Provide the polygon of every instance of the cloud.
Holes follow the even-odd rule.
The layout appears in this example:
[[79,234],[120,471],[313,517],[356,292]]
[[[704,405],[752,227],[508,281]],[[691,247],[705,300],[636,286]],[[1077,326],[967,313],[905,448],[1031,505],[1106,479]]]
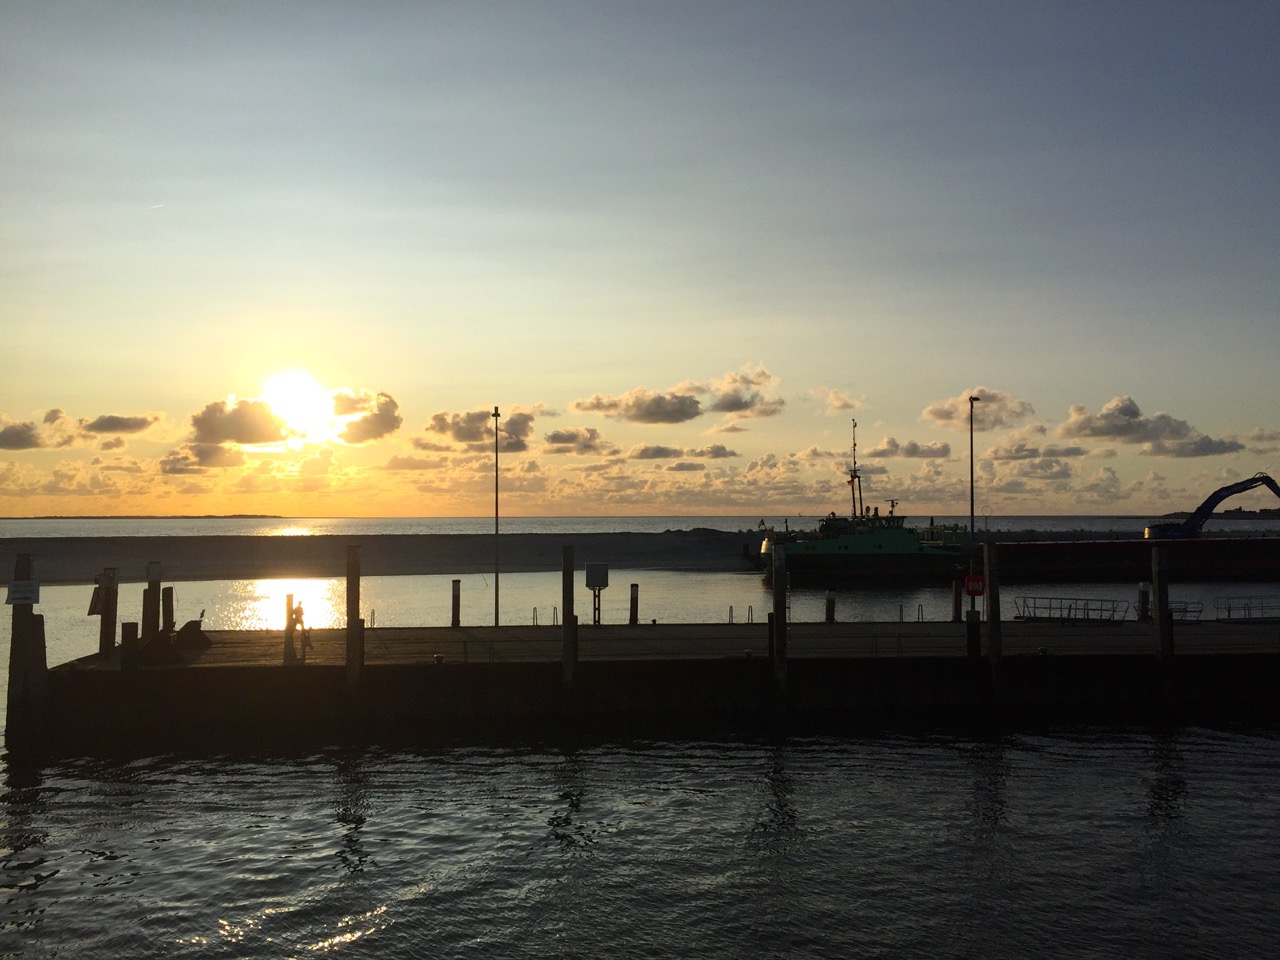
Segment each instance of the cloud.
[[277,416],[265,402],[254,400],[239,400],[230,408],[225,401],[217,401],[209,404],[199,413],[192,416],[193,442],[205,444],[237,443],[242,444],[259,444],[282,442],[285,438],[285,429],[283,420]]
[[672,472],[698,472],[706,470],[706,465],[701,463],[690,461],[679,461],[664,468],[664,470]]
[[1057,427],[1057,435],[1066,438],[1104,438],[1132,444],[1142,444],[1141,455],[1176,457],[1197,457],[1236,452],[1244,449],[1244,445],[1235,439],[1214,439],[1198,431],[1187,422],[1161,412],[1149,417],[1143,415],[1137,403],[1130,396],[1117,396],[1105,404],[1097,414],[1092,414],[1082,405],[1070,405],[1067,421]]
[[673,459],[684,455],[683,449],[658,445],[638,445],[630,450],[627,455],[628,459],[636,460]]
[[406,471],[435,470],[444,468],[448,463],[447,459],[442,457],[436,458],[423,458],[400,456],[395,456],[390,458],[383,469],[394,471]]
[[1043,447],[1033,446],[1023,441],[1018,441],[1006,446],[995,446],[983,454],[984,459],[1003,461],[1034,460],[1042,457],[1055,458],[1074,458],[1087,456],[1090,452],[1086,448],[1078,446],[1059,446],[1051,445]]
[[[426,426],[427,430],[444,436],[474,452],[484,452],[493,450],[494,426],[495,419],[491,410],[480,410],[457,414],[442,412],[435,414]],[[516,408],[504,418],[498,418],[499,448],[501,452],[514,453],[525,452],[528,448],[528,438],[533,434],[535,417],[542,410],[539,404],[532,409]],[[433,449],[428,443],[415,440],[415,445],[422,449]]]
[[453,442],[469,445],[492,443],[493,431],[490,425],[493,419],[492,413],[486,409],[459,414],[453,414],[442,412],[435,414],[426,426],[427,430],[449,437]]
[[553,454],[597,455],[614,456],[619,452],[618,448],[604,440],[596,428],[574,428],[552,431],[544,436],[545,453]]
[[596,394],[585,400],[574,401],[569,407],[576,412],[595,412],[605,416],[630,422],[653,424],[672,424],[686,422],[702,415],[701,401],[694,395],[677,393],[657,393],[641,388],[636,388],[628,393],[618,396]]
[[1046,481],[1057,481],[1069,479],[1072,475],[1072,470],[1069,464],[1057,458],[1051,457],[1038,458],[1018,461],[1008,475],[1031,480]]
[[717,459],[732,458],[740,456],[738,452],[731,450],[720,444],[712,444],[702,448],[687,450],[684,455],[695,458],[710,459]]
[[922,411],[922,419],[936,426],[948,427],[957,431],[968,430],[970,405],[969,396],[980,397],[979,402],[972,403],[974,431],[984,431],[1008,427],[1035,413],[1031,404],[989,387],[980,386],[954,397],[931,404]]
[[401,426],[403,419],[398,410],[398,403],[388,394],[380,392],[373,396],[365,394],[358,397],[348,391],[335,395],[335,412],[341,407],[350,407],[349,413],[360,413],[357,418],[347,422],[338,438],[347,444],[360,444],[389,435]]
[[911,440],[901,445],[894,437],[886,436],[877,447],[873,448],[864,455],[870,458],[880,458],[895,457],[925,459],[945,459],[951,456],[950,444],[943,442],[921,444]]
[[852,397],[839,390],[822,387],[809,391],[810,395],[822,402],[825,407],[825,416],[835,416],[848,411],[858,410],[866,404],[867,400],[866,396]]
[[38,434],[36,425],[32,422],[9,423],[0,428],[0,450],[23,450],[39,448],[43,445]]
[[780,381],[761,365],[754,369],[728,373],[706,388],[710,396],[709,410],[729,414],[735,419],[770,417],[780,414],[786,402],[782,399],[766,397],[761,390],[775,388]]
[[79,423],[81,429],[90,434],[129,434],[141,432],[156,422],[160,418],[152,416],[132,416],[102,415],[90,421],[82,420]]

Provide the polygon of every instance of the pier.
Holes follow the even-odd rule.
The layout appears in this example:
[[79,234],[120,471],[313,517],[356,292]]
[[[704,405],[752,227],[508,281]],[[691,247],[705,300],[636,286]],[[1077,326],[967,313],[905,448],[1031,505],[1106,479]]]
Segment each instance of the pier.
[[[178,627],[155,566],[148,565],[142,622],[115,623],[116,569],[104,569],[94,601],[103,626],[98,653],[50,668],[45,665],[43,624],[24,590],[35,581],[33,556],[19,554],[10,593],[13,622],[6,739],[10,750],[142,749],[195,743],[363,738],[518,736],[537,730],[677,730],[696,735],[727,726],[768,731],[854,724],[935,724],[1063,721],[1126,722],[1276,719],[1280,714],[1280,626],[1266,597],[1217,619],[1180,617],[1168,598],[1168,556],[1163,545],[1146,547],[1153,592],[1150,619],[1083,616],[1000,616],[1001,547],[986,547],[986,617],[976,635],[968,622],[789,622],[780,595],[767,622],[707,624],[581,624],[573,614],[573,547],[562,546],[565,621],[551,626],[460,626],[375,628],[360,618],[361,549],[346,546],[348,620],[342,628],[305,630],[294,618],[291,599],[280,630],[204,631],[198,621]],[[1060,613],[1069,607],[1022,607]]]

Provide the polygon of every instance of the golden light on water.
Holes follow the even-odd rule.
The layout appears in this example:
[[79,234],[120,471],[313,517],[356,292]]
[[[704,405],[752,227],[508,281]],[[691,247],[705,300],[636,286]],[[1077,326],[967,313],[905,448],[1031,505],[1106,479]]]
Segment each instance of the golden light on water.
[[218,611],[219,628],[238,630],[283,630],[286,624],[288,596],[292,594],[294,606],[302,605],[304,624],[310,628],[330,628],[345,625],[345,581],[318,579],[264,579],[240,581],[229,584],[232,594],[224,609]]

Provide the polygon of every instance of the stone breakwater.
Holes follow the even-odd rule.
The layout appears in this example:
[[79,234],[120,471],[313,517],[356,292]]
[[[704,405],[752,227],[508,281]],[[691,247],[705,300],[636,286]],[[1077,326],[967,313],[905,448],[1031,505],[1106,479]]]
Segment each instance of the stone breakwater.
[[[148,562],[159,561],[165,581],[345,576],[348,546],[359,545],[363,576],[468,574],[493,571],[495,558],[494,536],[487,535],[382,535],[359,537],[334,536],[80,537],[0,538],[0,567],[0,577],[6,582],[13,570],[12,559],[23,552],[33,556],[36,579],[42,583],[88,583],[106,567],[116,567],[121,582],[145,582]],[[612,568],[705,571],[739,570],[758,555],[762,534],[699,529],[658,533],[502,534],[497,538],[500,569],[506,573],[561,570],[563,546],[573,547],[575,567],[590,562],[608,563]]]

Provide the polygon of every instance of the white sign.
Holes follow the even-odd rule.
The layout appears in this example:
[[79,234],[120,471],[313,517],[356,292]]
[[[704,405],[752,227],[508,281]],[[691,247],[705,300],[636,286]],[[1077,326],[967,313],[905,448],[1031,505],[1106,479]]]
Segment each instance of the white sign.
[[22,580],[20,581],[11,581],[8,585],[6,604],[11,605],[27,605],[39,603],[39,582],[31,580]]

